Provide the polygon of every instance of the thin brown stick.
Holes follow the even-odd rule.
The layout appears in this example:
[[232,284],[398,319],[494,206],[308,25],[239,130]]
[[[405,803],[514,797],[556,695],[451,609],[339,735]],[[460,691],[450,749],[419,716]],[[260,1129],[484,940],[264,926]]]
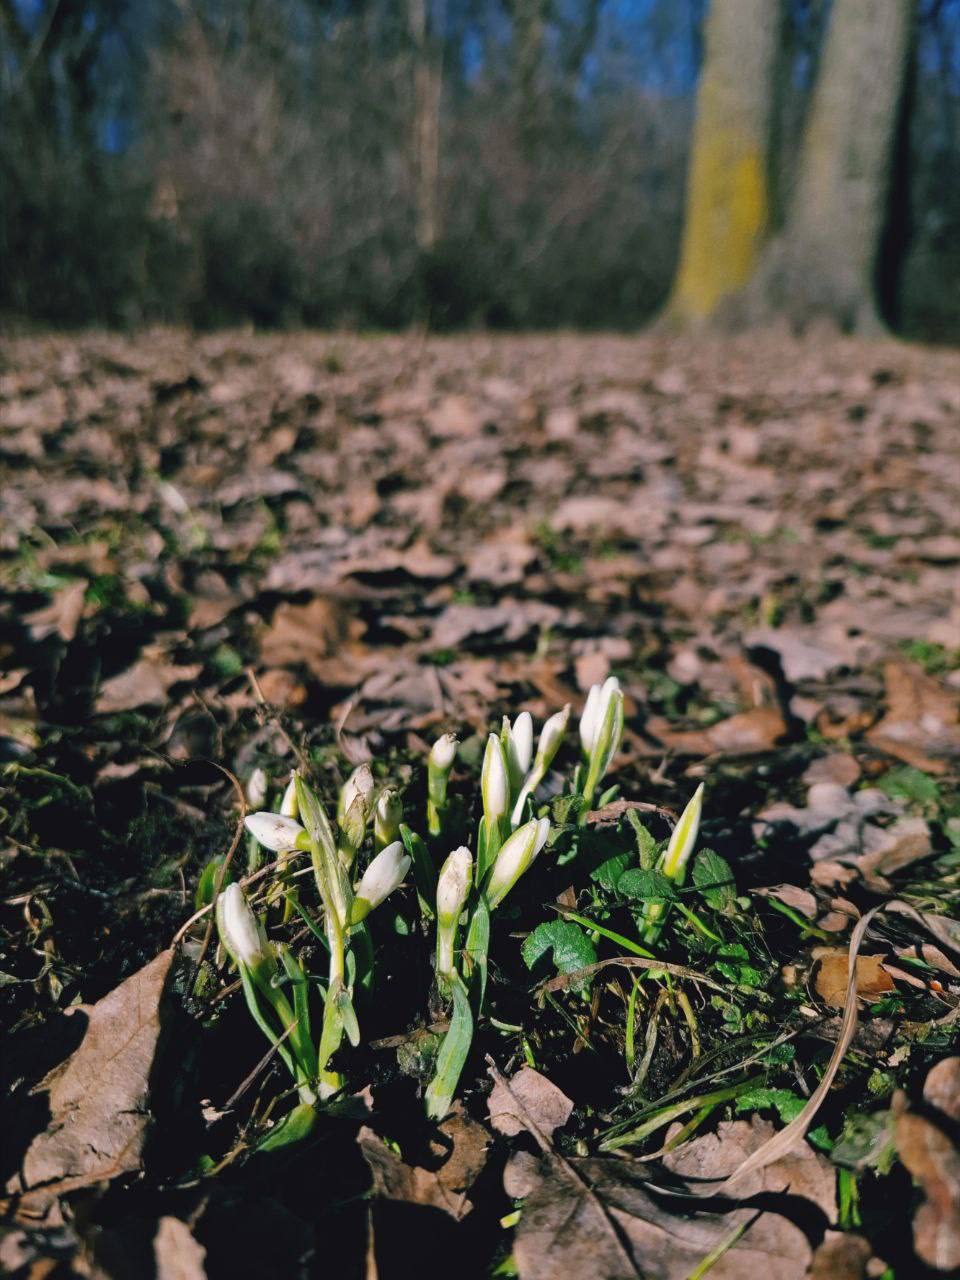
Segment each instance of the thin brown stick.
[[722,984],[692,969],[666,961],[627,956],[603,960],[574,971],[546,980],[540,984],[539,990],[545,994],[564,989],[609,966],[614,966],[662,971],[678,977],[701,983],[721,992],[727,990]]
[[648,802],[620,800],[615,800],[597,810],[592,810],[588,812],[584,821],[588,824],[598,825],[618,821],[627,811],[632,810],[650,813],[669,819],[675,823],[679,820],[679,815],[671,809]]
[[260,704],[265,710],[274,723],[296,759],[301,770],[306,774],[310,772],[309,763],[300,747],[295,743],[284,725],[276,708],[265,698],[259,680],[253,667],[248,667],[245,672],[254,694]]
[[[305,855],[303,850],[293,850],[284,854],[283,858],[279,858],[267,864],[240,880],[239,884],[244,889],[278,869],[283,865],[285,860],[292,856]],[[211,902],[193,913],[179,928],[171,941],[171,946],[177,945],[196,922],[210,914],[215,903]],[[312,868],[306,867],[294,873],[291,878],[295,879],[312,874]]]
[[278,1051],[280,1045],[287,1039],[298,1024],[296,1019],[286,1029],[276,1043],[272,1044],[248,1075],[224,1104],[223,1110],[229,1110],[238,1101],[259,1075],[267,1066]]

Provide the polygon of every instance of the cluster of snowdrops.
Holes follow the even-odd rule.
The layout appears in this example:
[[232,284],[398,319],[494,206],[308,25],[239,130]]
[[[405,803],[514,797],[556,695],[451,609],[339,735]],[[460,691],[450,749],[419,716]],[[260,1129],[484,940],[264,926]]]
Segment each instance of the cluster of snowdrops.
[[[452,1012],[425,1097],[428,1116],[441,1119],[450,1108],[485,999],[491,915],[555,836],[538,791],[571,794],[578,822],[613,798],[617,788],[603,789],[603,782],[622,739],[625,701],[617,679],[591,688],[579,724],[581,759],[568,779],[549,772],[568,726],[569,705],[545,721],[534,749],[534,722],[526,711],[488,736],[481,771],[482,808],[473,849],[460,845],[442,857],[449,816],[448,781],[459,751],[456,738],[448,733],[434,743],[427,761],[426,839],[404,823],[401,797],[389,787],[378,791],[369,765],[356,768],[341,790],[334,822],[330,820],[312,787],[295,772],[276,810],[249,813],[245,822],[254,842],[277,855],[274,878],[265,896],[266,910],[257,915],[239,883],[231,883],[216,897],[216,919],[222,947],[237,968],[249,1011],[292,1077],[299,1101],[260,1143],[270,1148],[301,1139],[313,1129],[321,1106],[343,1087],[343,1077],[329,1064],[345,1039],[359,1045],[364,994],[371,990],[375,960],[366,918],[413,874],[422,917],[434,928],[436,981]],[[264,922],[273,903],[285,922],[298,912],[329,955],[328,971],[324,976],[307,974],[301,958],[285,943],[269,941]],[[691,799],[659,861],[660,872],[680,884],[697,837],[703,787]],[[318,900],[311,908],[304,904],[290,872],[294,858],[309,854]],[[645,937],[653,941],[662,926],[663,903],[648,903]],[[264,802],[264,777],[252,777],[247,794],[254,807]],[[310,991],[323,992],[322,1018],[315,1033]]]

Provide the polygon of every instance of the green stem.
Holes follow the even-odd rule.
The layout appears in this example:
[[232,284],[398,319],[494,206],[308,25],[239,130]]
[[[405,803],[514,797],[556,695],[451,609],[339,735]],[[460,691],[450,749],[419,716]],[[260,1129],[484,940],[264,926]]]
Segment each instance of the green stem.
[[603,926],[592,920],[576,913],[564,910],[562,914],[564,918],[578,923],[587,928],[600,934],[633,954],[646,959],[656,959],[655,954],[624,936]]
[[628,1072],[632,1075],[635,1059],[635,1026],[637,997],[641,985],[638,979],[634,978],[627,1009],[625,1044],[625,1061]]
[[827,931],[820,929],[787,904],[773,897],[768,897],[767,901],[770,906],[788,918],[801,929],[803,937],[812,936],[824,940],[828,940],[832,937]]
[[711,930],[700,918],[693,910],[688,907],[681,901],[677,900],[673,905],[707,938],[719,944],[723,943],[724,939]]
[[611,1151],[640,1142],[650,1134],[690,1111],[696,1111],[706,1106],[712,1106],[734,1098],[760,1082],[761,1077],[756,1077],[732,1086],[694,1097],[659,1110],[647,1120],[625,1133],[607,1139],[600,1144],[600,1151]]
[[436,767],[432,763],[428,763],[427,823],[429,836],[437,838],[443,834],[444,820],[448,807],[447,788],[449,773]]

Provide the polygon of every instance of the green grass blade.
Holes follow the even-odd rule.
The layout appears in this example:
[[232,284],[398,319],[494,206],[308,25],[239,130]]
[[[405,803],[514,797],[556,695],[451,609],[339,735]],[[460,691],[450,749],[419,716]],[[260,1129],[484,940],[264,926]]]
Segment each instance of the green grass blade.
[[427,1089],[425,1099],[428,1118],[441,1120],[449,1110],[472,1042],[474,1025],[468,993],[459,977],[454,974],[452,984],[454,1007],[450,1026],[441,1046],[437,1059],[437,1070]]

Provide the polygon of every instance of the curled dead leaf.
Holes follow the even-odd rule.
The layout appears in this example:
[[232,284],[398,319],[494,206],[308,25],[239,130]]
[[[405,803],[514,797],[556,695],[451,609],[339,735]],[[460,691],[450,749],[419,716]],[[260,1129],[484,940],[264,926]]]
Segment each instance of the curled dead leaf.
[[[815,981],[815,988],[822,1001],[831,1007],[840,1008],[845,1005],[848,982],[848,950],[839,948],[816,948],[813,953],[818,965]],[[884,967],[882,956],[857,956],[856,965],[856,988],[858,997],[865,999],[874,999],[896,988],[893,979]]]

